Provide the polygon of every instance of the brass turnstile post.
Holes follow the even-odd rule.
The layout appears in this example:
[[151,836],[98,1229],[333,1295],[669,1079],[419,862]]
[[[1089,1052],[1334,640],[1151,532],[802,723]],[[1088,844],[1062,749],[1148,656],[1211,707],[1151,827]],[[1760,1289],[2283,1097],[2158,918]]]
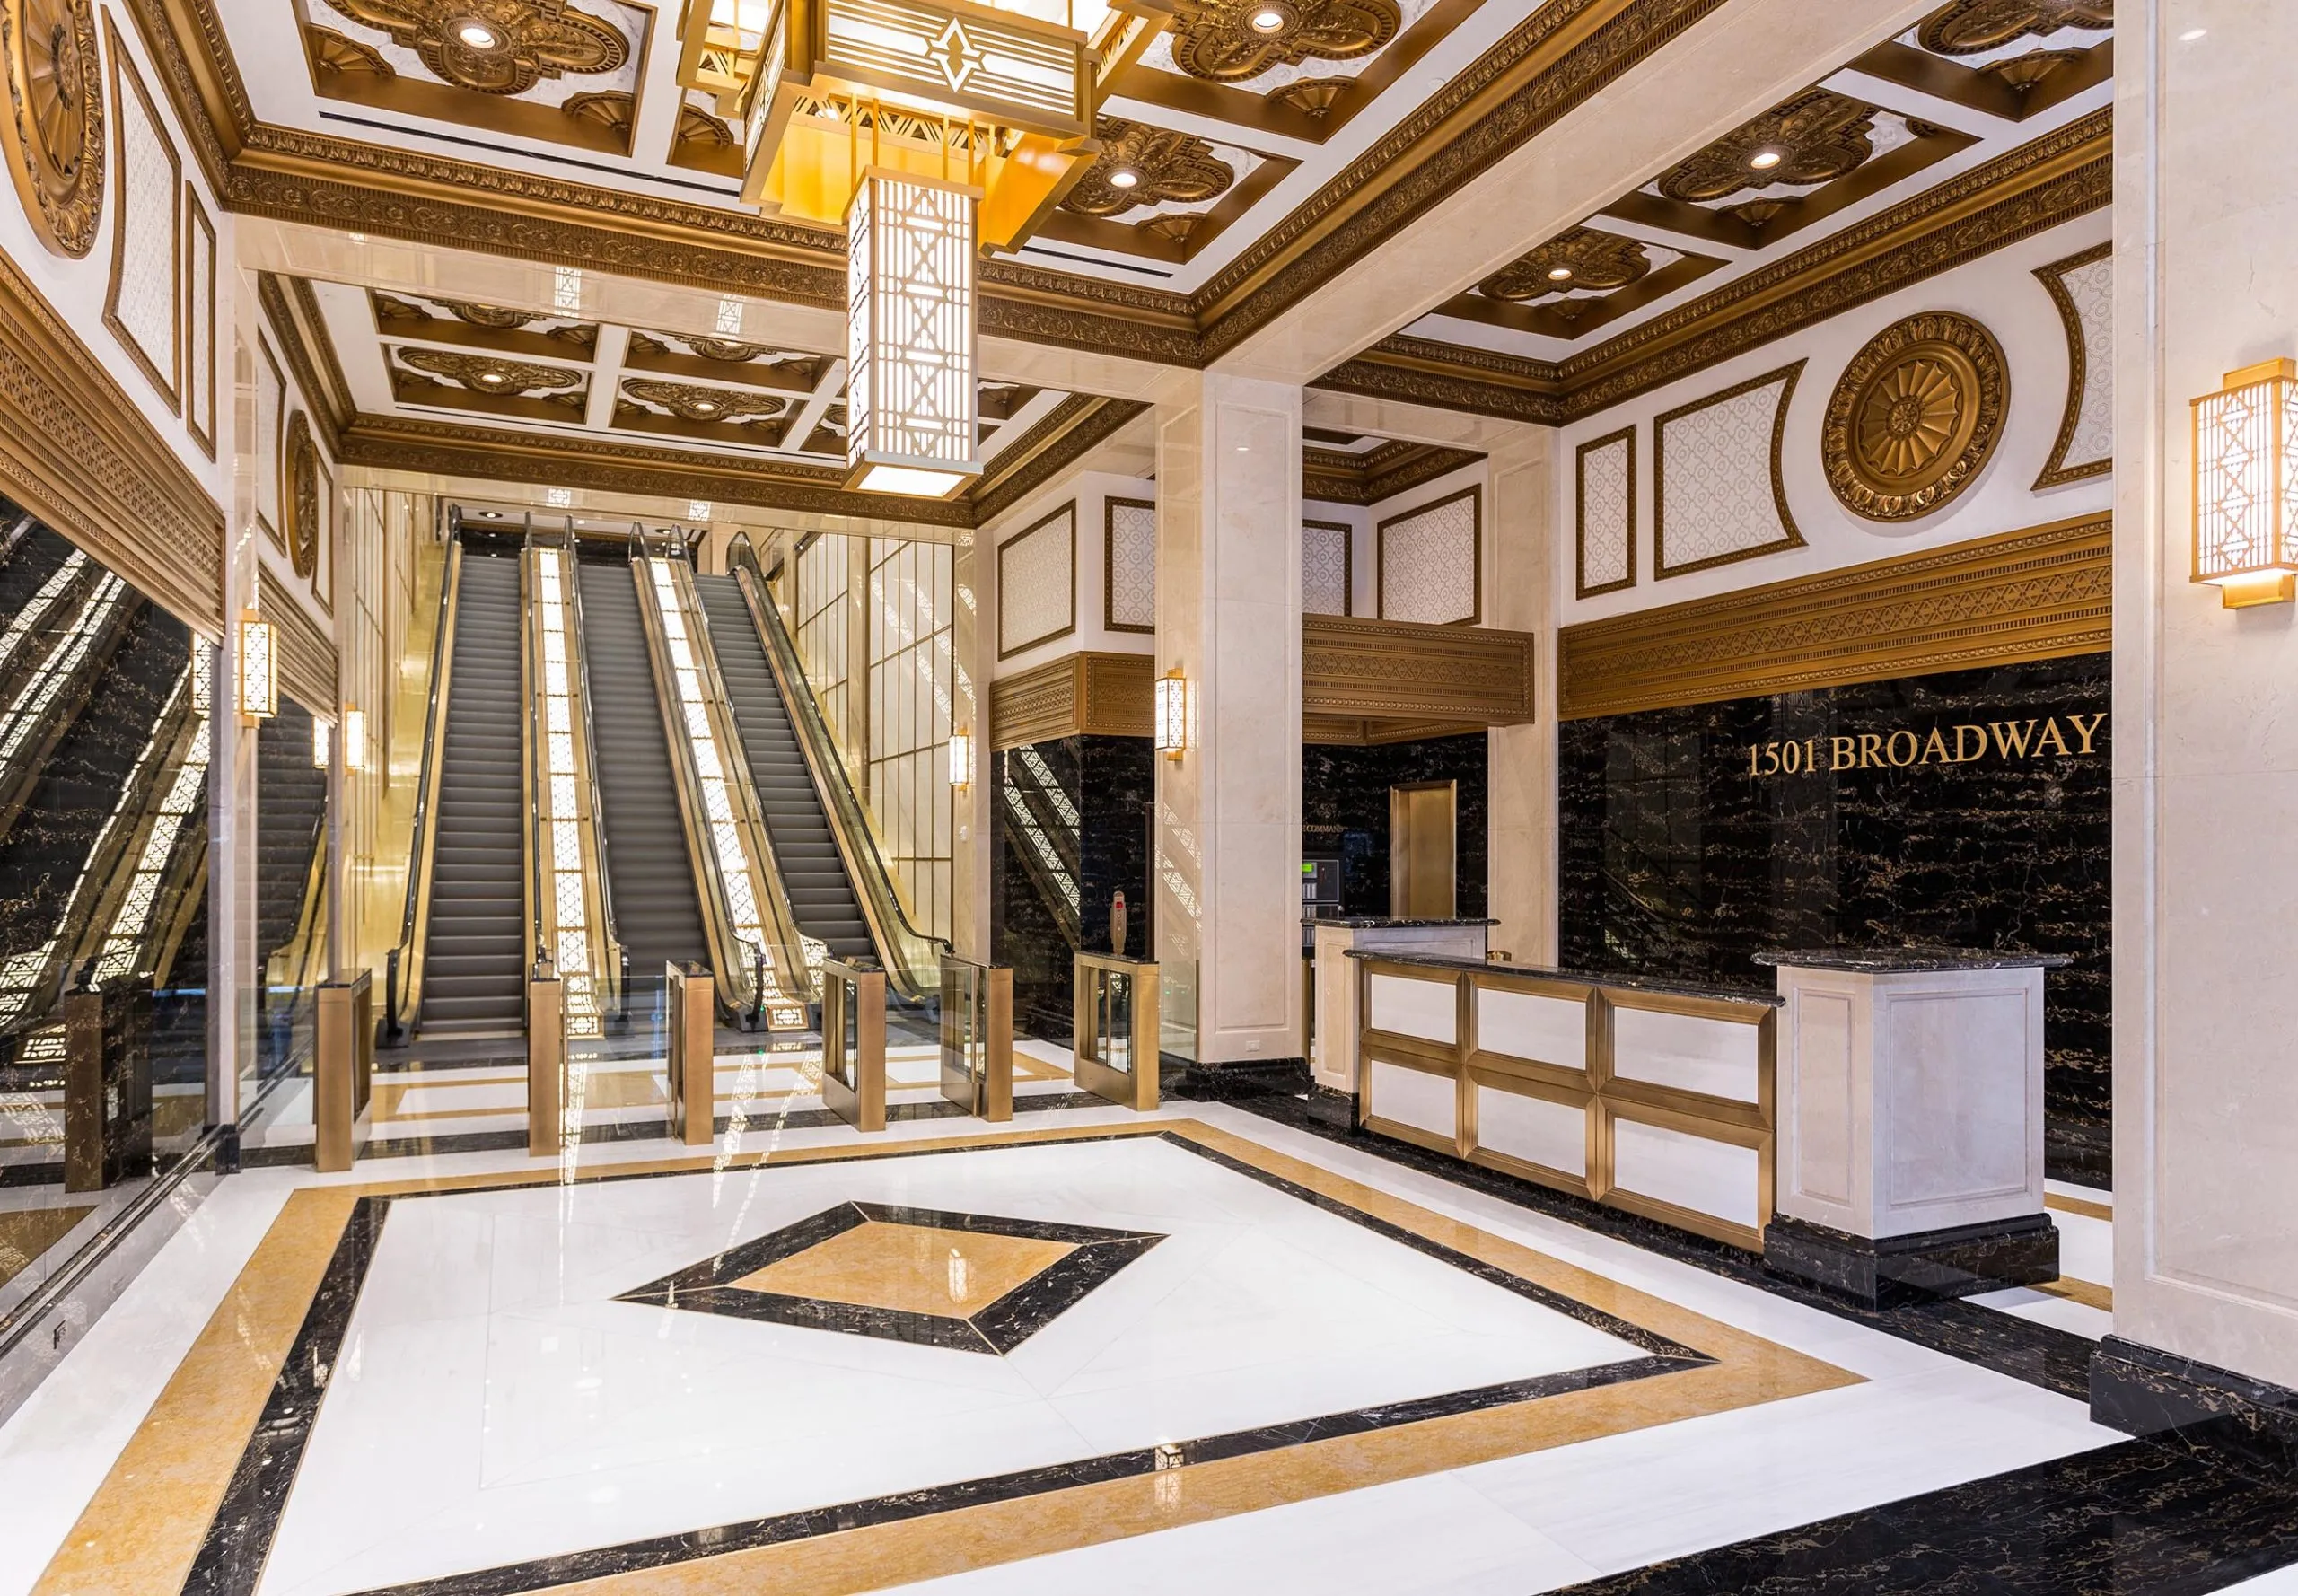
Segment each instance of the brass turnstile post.
[[821,962],[823,1057],[822,1092],[826,1106],[858,1130],[873,1133],[885,1129],[885,1005],[888,980],[883,969],[827,958]]
[[[529,980],[527,998],[527,1085],[530,1155],[556,1156],[563,1150],[569,1136],[566,1120],[567,1090],[563,987],[557,976],[538,975]],[[574,1129],[574,1139],[579,1142],[580,1127]]]
[[1159,1103],[1160,1012],[1159,966],[1154,962],[1110,954],[1078,952],[1074,960],[1074,1074],[1078,1084],[1088,1092],[1141,1112],[1154,1109]]
[[945,954],[942,961],[941,1086],[944,1097],[987,1121],[1010,1121],[1013,1109],[1012,1010],[1013,971],[1011,967],[987,965]]
[[371,973],[364,969],[352,980],[323,982],[318,989],[313,1096],[314,1166],[320,1172],[338,1172],[351,1169],[369,1140],[369,1107],[373,1059],[374,1030]]
[[709,968],[698,963],[666,962],[666,1059],[671,1135],[689,1145],[708,1145],[715,1136],[715,981]]

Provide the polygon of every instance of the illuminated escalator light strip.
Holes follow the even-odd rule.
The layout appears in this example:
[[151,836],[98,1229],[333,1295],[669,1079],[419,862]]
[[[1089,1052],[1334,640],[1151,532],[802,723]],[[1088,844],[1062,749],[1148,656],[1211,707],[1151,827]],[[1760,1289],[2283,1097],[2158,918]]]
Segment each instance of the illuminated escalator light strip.
[[560,549],[536,550],[541,631],[543,734],[539,743],[546,763],[537,841],[548,851],[550,892],[541,907],[562,987],[566,1033],[570,1036],[592,1037],[604,1033],[592,927],[588,918],[581,837],[585,818],[582,812],[574,744],[574,706],[567,642],[568,616]]

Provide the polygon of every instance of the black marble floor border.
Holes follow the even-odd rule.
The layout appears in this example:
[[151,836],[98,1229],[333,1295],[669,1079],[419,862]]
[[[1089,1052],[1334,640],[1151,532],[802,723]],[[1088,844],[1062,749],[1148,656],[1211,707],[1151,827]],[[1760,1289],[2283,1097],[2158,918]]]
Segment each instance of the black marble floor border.
[[[848,1200],[619,1295],[619,1301],[997,1355],[1013,1350],[1165,1237],[1155,1233]],[[1074,1250],[970,1315],[943,1315],[767,1292],[730,1284],[870,1223],[1061,1242]]]
[[1648,1219],[1394,1139],[1362,1133],[1354,1124],[1353,1101],[1335,1092],[1232,1089],[1212,1098],[1245,1112],[1435,1178],[1446,1184],[1487,1196],[1798,1302],[2059,1394],[2088,1401],[2093,1343],[2081,1336],[1959,1299],[1934,1299],[1875,1310],[1766,1269],[1758,1255]]
[[[355,1596],[513,1596],[557,1586],[1156,1472],[1160,1469],[1249,1455],[1712,1366],[1713,1357],[1594,1308],[1167,1130],[972,1145],[864,1152],[783,1167],[1073,1145],[1087,1141],[1153,1140],[1174,1145],[1636,1345],[1646,1355],[1589,1367],[1118,1452],[358,1592]],[[182,1588],[182,1596],[254,1596],[390,1210],[396,1202],[520,1189],[518,1186],[358,1198]],[[689,1171],[658,1171],[602,1176],[602,1180],[676,1178]]]

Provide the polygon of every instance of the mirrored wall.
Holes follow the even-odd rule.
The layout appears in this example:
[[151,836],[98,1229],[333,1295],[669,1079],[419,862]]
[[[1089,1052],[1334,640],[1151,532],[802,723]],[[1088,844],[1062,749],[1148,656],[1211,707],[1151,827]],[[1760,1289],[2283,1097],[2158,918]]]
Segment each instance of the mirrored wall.
[[130,584],[8,501],[0,498],[0,1320],[179,1161],[200,1153],[208,1126],[208,790],[215,651]]

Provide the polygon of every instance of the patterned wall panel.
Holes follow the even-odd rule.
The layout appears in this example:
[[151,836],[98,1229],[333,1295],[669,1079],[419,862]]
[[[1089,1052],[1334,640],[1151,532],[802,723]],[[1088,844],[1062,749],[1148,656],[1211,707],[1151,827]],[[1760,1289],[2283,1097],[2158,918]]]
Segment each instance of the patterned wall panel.
[[110,23],[117,177],[115,187],[113,250],[103,320],[172,410],[180,407],[179,264],[184,259],[180,241],[182,181],[180,158],[169,140],[153,101]]
[[2034,485],[2038,489],[2110,471],[2113,446],[2112,273],[2111,243],[2103,244],[2037,270],[2059,311],[2068,345],[2069,379],[2064,415],[2050,459]]
[[1006,658],[1073,632],[1075,625],[1074,537],[1075,506],[1073,501],[999,546],[997,557],[999,658]]
[[282,433],[285,418],[285,380],[278,362],[264,339],[258,336],[255,379],[257,412],[255,460],[256,511],[258,518],[281,554],[288,553],[283,529],[285,522],[281,508]]
[[1787,410],[1802,361],[1659,416],[1654,425],[1655,566],[1661,579],[1804,545],[1786,504],[1781,469],[1781,449]]
[[1632,586],[1636,583],[1635,429],[1631,426],[1580,446],[1576,456],[1575,592],[1581,599]]
[[211,460],[216,455],[217,238],[214,224],[188,184],[184,189],[186,215],[183,318],[186,357],[184,416],[191,434]]
[[1480,619],[1480,487],[1471,487],[1379,523],[1376,532],[1376,568],[1379,583],[1377,613],[1381,618],[1436,624],[1473,623]]
[[1104,626],[1110,631],[1154,633],[1156,626],[1156,504],[1152,501],[1110,498],[1105,501]]
[[1343,616],[1350,615],[1353,575],[1352,530],[1346,523],[1304,520],[1302,527],[1302,612],[1308,614]]

